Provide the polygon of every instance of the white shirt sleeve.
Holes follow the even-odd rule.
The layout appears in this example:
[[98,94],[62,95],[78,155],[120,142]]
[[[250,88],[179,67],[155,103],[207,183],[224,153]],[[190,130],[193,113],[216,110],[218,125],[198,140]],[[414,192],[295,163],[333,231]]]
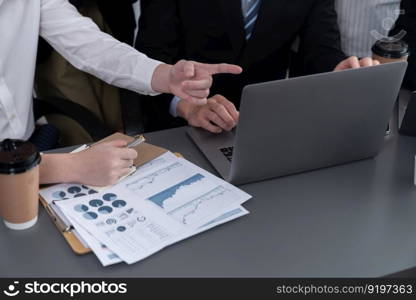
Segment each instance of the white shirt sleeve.
[[123,88],[129,89],[142,94],[156,95],[155,91],[152,90],[151,83],[152,76],[155,68],[162,63],[149,58],[132,47],[118,41],[109,35],[102,32],[91,19],[81,16],[76,9],[66,0],[41,0],[41,10],[40,35],[46,40],[67,60],[77,68],[93,75],[110,84]]

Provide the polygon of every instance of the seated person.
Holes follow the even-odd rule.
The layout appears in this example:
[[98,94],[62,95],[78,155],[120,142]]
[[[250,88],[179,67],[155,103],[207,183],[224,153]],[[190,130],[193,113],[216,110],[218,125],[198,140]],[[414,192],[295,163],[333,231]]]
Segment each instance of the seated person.
[[[0,35],[2,39],[0,47],[0,141],[8,138],[17,139],[27,139],[32,135],[34,127],[32,104],[32,94],[38,38],[39,34],[48,42],[64,57],[76,67],[98,77],[108,83],[144,94],[171,93],[188,101],[197,103],[206,101],[212,81],[212,75],[220,72],[241,73],[241,67],[224,64],[218,65],[210,65],[187,61],[181,61],[173,66],[151,59],[129,46],[100,31],[96,25],[89,19],[81,16],[75,8],[66,0],[42,0],[38,1],[16,0],[10,1],[0,0]],[[40,170],[40,183],[77,182],[90,185],[102,186],[114,183],[121,177],[128,173],[136,155],[135,151],[126,148],[126,142],[117,141],[95,146],[84,152],[73,154],[43,154]]]
[[365,57],[373,55],[371,49],[375,42],[383,37],[387,36],[400,13],[400,0],[347,0],[335,0],[335,6],[338,16],[338,20],[341,36],[341,42],[342,50],[349,56]]
[[409,64],[405,78],[404,83],[404,87],[414,91],[416,90],[416,57],[415,53],[416,49],[416,2],[413,0],[402,0],[401,7],[403,13],[397,21],[395,26],[390,33],[391,37],[397,35],[401,30],[405,30],[407,32],[403,39],[405,41],[409,44],[410,49]]
[[148,113],[147,130],[156,130],[185,124],[177,121],[176,116],[182,117],[191,125],[217,133],[231,129],[237,124],[239,103],[243,87],[249,84],[286,78],[288,71],[290,49],[296,38],[300,38],[299,50],[303,58],[302,67],[307,74],[373,65],[373,61],[368,58],[359,61],[356,57],[346,58],[340,47],[340,40],[333,0],[282,0],[278,1],[254,0],[205,0],[201,1],[181,0],[142,0],[141,15],[136,48],[147,53],[150,57],[173,63],[182,58],[199,60],[208,63],[223,61],[240,65],[244,68],[243,74],[234,78],[227,75],[216,76],[207,105],[194,105],[179,98],[163,97],[156,103],[147,98],[142,99],[143,107]]

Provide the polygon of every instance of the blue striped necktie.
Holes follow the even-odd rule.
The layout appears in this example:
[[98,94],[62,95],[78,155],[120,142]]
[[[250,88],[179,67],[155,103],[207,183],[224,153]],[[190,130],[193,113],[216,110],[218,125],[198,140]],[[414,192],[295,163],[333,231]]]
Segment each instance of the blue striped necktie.
[[244,12],[244,21],[246,37],[246,41],[250,39],[257,19],[260,6],[260,0],[248,0]]

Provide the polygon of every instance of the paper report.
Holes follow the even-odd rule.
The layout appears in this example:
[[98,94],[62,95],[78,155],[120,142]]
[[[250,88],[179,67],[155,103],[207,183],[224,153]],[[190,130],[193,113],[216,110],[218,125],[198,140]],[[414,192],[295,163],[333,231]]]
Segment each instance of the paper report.
[[172,244],[208,229],[242,216],[249,212],[240,205],[252,197],[248,194],[182,158],[179,158],[168,152],[135,172],[130,176],[112,187],[100,192],[95,191],[84,193],[80,196],[72,197],[67,195],[57,199],[58,193],[67,185],[58,185],[45,190],[41,191],[42,196],[49,202],[53,200],[59,211],[75,228],[84,241],[93,251],[104,266],[124,261],[129,264],[137,262]]

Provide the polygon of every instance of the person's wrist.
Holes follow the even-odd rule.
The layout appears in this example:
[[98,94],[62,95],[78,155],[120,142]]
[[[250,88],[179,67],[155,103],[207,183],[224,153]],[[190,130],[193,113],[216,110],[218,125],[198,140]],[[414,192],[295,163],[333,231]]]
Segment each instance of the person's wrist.
[[156,92],[163,93],[171,93],[170,87],[169,82],[170,84],[170,76],[171,70],[173,66],[168,64],[162,64],[158,66],[157,66],[153,74],[151,84],[152,89]]
[[176,111],[178,116],[187,120],[190,116],[191,112],[193,111],[194,107],[195,104],[190,103],[190,102],[182,100],[180,100],[177,104]]
[[80,166],[81,160],[80,153],[68,153],[63,156],[61,161],[65,168],[63,169],[67,171],[63,174],[64,178],[63,182],[81,182],[81,170],[82,170]]

